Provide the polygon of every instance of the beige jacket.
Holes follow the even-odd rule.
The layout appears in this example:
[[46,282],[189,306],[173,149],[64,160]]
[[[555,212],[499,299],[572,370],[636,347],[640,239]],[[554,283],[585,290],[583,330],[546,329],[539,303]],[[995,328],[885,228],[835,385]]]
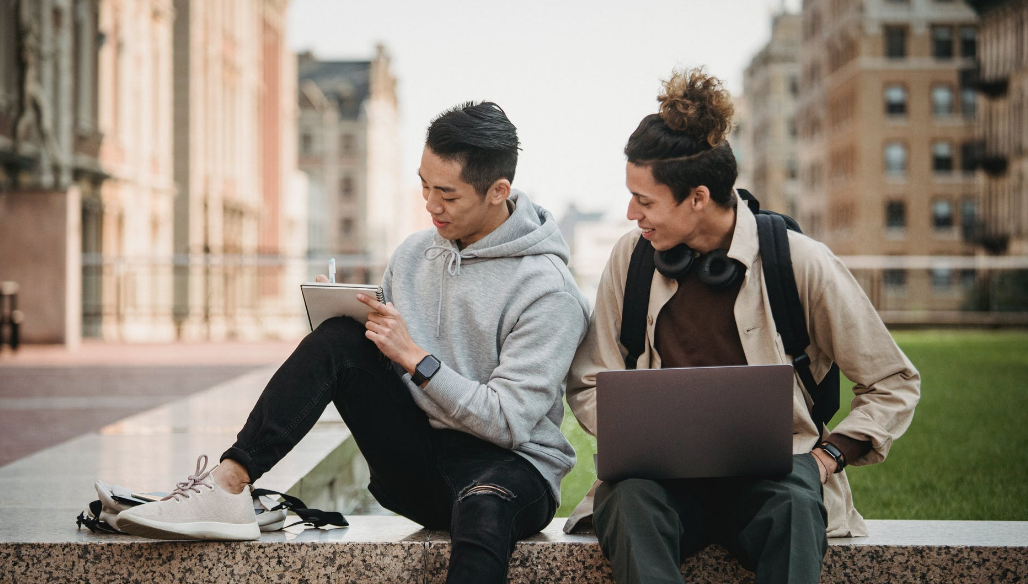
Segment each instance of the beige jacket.
[[[894,440],[909,427],[919,395],[920,375],[900,350],[856,280],[826,246],[792,230],[788,234],[800,301],[805,309],[811,345],[807,350],[815,379],[822,379],[834,359],[848,379],[854,381],[851,413],[838,423],[833,432],[873,444],[871,452],[847,464],[853,467],[884,461]],[[567,386],[567,401],[582,427],[595,436],[595,377],[599,371],[624,369],[623,357],[628,353],[619,341],[624,290],[630,257],[641,232],[637,228],[623,236],[615,245],[601,278],[590,328],[572,363]],[[734,309],[740,340],[749,364],[791,364],[775,327],[764,285],[755,218],[740,199],[732,242],[728,254],[747,268]],[[829,537],[866,536],[866,524],[854,507],[845,471],[831,476],[824,491]],[[660,368],[660,357],[653,349],[655,322],[661,308],[676,292],[677,282],[654,272],[648,309],[645,349],[638,361],[638,368]],[[809,452],[820,437],[809,413],[810,399],[797,375],[794,380],[793,417],[793,454]],[[569,532],[579,520],[591,515],[594,488],[575,510],[564,529]]]

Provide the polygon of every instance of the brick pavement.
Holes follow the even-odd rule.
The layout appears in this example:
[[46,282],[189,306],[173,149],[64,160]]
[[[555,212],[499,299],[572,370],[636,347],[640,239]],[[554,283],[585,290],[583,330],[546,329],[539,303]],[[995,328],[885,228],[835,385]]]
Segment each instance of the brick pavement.
[[0,354],[0,466],[137,413],[180,398],[241,375],[258,367],[281,363],[295,347],[295,342],[135,344],[85,342],[74,353],[57,346],[23,346],[16,354],[5,348]]

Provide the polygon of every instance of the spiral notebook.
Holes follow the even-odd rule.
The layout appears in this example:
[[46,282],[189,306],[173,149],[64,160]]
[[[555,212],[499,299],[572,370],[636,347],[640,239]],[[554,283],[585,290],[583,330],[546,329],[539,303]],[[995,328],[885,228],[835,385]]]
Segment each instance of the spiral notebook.
[[366,323],[371,309],[357,299],[357,294],[373,295],[380,302],[385,302],[382,287],[373,285],[336,283],[308,282],[301,284],[301,290],[312,332],[327,319],[340,316],[349,316],[362,323]]

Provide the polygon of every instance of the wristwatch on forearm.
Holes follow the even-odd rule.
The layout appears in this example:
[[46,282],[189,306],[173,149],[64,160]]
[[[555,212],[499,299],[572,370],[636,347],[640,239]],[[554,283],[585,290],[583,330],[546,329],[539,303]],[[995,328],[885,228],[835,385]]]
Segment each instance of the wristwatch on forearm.
[[416,385],[420,386],[431,379],[437,373],[441,367],[441,363],[434,355],[429,354],[424,357],[417,365],[411,377],[411,381]]
[[835,473],[841,472],[846,465],[845,457],[841,451],[834,445],[828,442],[822,442],[814,448],[823,451],[836,461],[836,468]]

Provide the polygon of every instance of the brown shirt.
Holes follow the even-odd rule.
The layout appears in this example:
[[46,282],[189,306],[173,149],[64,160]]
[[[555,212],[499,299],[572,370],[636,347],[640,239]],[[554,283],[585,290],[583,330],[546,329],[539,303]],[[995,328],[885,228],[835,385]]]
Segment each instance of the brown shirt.
[[655,328],[655,347],[661,358],[661,367],[687,367],[745,365],[747,361],[740,339],[734,313],[734,305],[742,283],[741,277],[726,288],[714,289],[700,282],[697,275],[699,271],[695,265],[687,274],[678,280],[678,289],[674,295],[662,308],[658,316]]
[[[661,357],[661,368],[683,367],[746,365],[747,361],[740,340],[734,313],[734,305],[741,286],[741,278],[727,288],[715,289],[700,282],[697,275],[699,270],[695,268],[678,280],[678,288],[675,294],[661,309],[655,328],[655,343],[657,352]],[[856,460],[871,450],[871,442],[855,440],[843,435],[832,435],[826,440],[836,446],[843,454],[846,462]]]

